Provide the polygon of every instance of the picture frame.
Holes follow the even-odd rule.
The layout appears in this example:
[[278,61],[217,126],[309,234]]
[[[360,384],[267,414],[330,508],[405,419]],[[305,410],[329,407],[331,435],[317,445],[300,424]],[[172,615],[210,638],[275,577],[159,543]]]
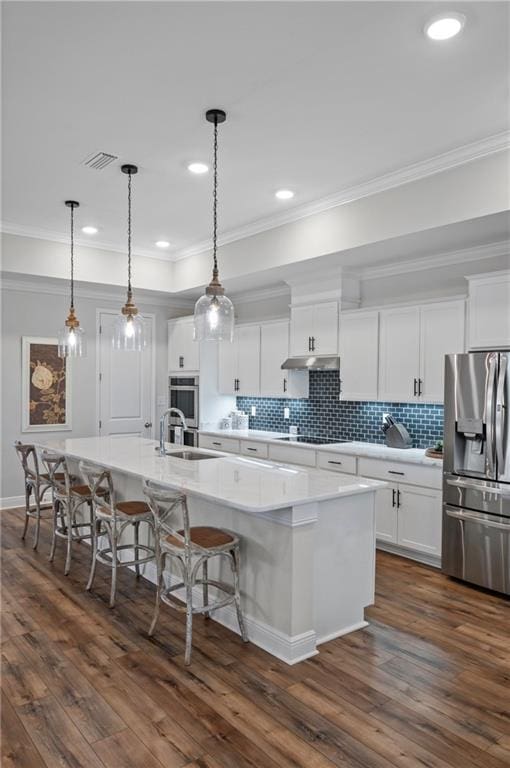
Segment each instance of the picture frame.
[[68,431],[72,429],[71,420],[71,379],[69,358],[58,358],[58,339],[51,337],[34,337],[22,336],[22,403],[21,432],[47,432]]

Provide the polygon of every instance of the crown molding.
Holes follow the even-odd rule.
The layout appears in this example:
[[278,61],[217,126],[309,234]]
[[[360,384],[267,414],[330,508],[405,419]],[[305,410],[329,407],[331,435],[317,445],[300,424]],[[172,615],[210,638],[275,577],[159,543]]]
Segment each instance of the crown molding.
[[247,303],[285,296],[290,299],[290,289],[288,285],[284,285],[258,289],[260,290],[249,290],[233,293],[229,292],[229,295],[232,301]]
[[449,251],[419,258],[414,260],[395,262],[378,266],[367,267],[361,270],[361,279],[365,280],[374,279],[442,267],[450,265],[494,258],[510,254],[510,241],[505,240],[494,243],[453,251]]
[[[8,273],[0,273],[2,290],[28,292],[37,294],[67,296],[69,292],[68,281],[55,282],[43,278],[27,280],[9,276]],[[138,304],[180,309],[193,309],[195,301],[169,295],[168,298],[160,295],[154,295],[149,291],[137,288],[136,295]],[[108,291],[81,286],[75,283],[75,294],[76,298],[92,299],[98,301],[108,301],[123,302],[125,298],[125,288],[112,289]]]
[[[335,207],[430,176],[496,153],[510,149],[510,130],[499,133],[410,165],[360,184],[346,188],[334,194],[269,217],[265,217],[241,227],[230,230],[218,238],[219,247],[301,219],[311,215],[320,213]],[[172,260],[177,261],[201,254],[210,250],[212,246],[211,240],[204,240],[193,245],[176,251],[172,255]]]
[[[20,225],[2,221],[0,224],[0,232],[6,234],[25,237],[69,245],[69,236],[61,233],[51,231],[26,225]],[[75,237],[75,244],[81,247],[89,249],[109,251],[115,253],[126,254],[126,247],[122,247],[115,243],[104,241],[93,241]],[[172,254],[157,253],[133,247],[133,256],[155,259],[167,263],[175,260]]]

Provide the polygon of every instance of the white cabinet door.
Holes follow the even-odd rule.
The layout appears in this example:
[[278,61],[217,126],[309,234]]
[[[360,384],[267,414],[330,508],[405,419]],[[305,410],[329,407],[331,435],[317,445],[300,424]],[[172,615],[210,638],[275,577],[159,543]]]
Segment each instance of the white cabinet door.
[[238,346],[237,377],[237,387],[236,394],[241,395],[260,395],[260,326],[242,326],[238,328],[237,336]]
[[274,397],[286,397],[288,386],[288,372],[281,369],[281,365],[289,355],[289,323],[285,321],[261,325],[261,379],[260,392],[261,396]]
[[397,508],[396,504],[397,492],[397,486],[391,484],[376,493],[376,539],[397,544]]
[[340,359],[341,395],[343,400],[375,400],[378,396],[379,325],[379,315],[378,311],[364,312],[356,311],[340,313],[339,351]]
[[495,275],[469,279],[469,338],[468,343],[469,349],[483,349],[510,348],[510,271]]
[[397,544],[421,552],[434,555],[441,555],[441,547],[442,509],[441,492],[419,487],[411,488],[399,485],[398,512],[398,537]]
[[234,334],[233,342],[224,341],[218,342],[218,353],[219,357],[218,368],[218,389],[220,394],[236,394],[236,387],[238,364],[238,331],[235,329]]
[[444,359],[447,354],[464,352],[465,314],[465,301],[453,301],[422,306],[420,314],[420,362],[419,393],[421,401],[442,403],[444,399]]
[[380,351],[379,374],[379,400],[410,402],[417,399],[417,392],[419,373],[419,348],[420,336],[419,332],[420,316],[420,308],[409,307],[384,310],[380,311]]
[[327,302],[329,303],[319,304],[314,307],[313,318],[312,343],[312,351],[318,355],[338,355],[338,306],[337,302]]
[[290,342],[291,356],[297,356],[306,355],[311,352],[311,339],[313,335],[314,315],[314,306],[300,306],[291,308]]
[[193,335],[193,318],[187,317],[169,321],[168,326],[168,357],[169,363],[168,368],[169,372],[177,372],[182,371],[186,372],[199,370],[199,343],[194,340]]

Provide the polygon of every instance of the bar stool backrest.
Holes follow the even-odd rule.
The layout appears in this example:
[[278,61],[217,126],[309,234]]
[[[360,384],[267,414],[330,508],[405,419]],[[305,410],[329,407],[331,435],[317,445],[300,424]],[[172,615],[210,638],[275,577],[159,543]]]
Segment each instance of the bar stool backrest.
[[85,476],[91,491],[93,502],[95,508],[105,508],[113,520],[117,517],[114,493],[113,483],[110,471],[99,465],[84,461],[81,461],[79,465],[80,470]]
[[[57,494],[69,496],[71,491],[71,478],[67,464],[66,457],[60,454],[56,454],[51,451],[46,449],[42,449],[40,455],[41,460],[48,474],[50,482]],[[64,481],[59,477],[56,476],[64,474]]]
[[25,481],[30,480],[35,485],[39,485],[40,481],[40,475],[38,457],[34,444],[24,444],[20,441],[15,441],[14,446],[22,465],[25,476]]
[[143,491],[146,496],[153,515],[156,536],[158,540],[169,534],[179,541],[183,543],[186,550],[190,549],[191,540],[189,515],[186,498],[184,494],[170,490],[166,487],[152,481],[144,480]]

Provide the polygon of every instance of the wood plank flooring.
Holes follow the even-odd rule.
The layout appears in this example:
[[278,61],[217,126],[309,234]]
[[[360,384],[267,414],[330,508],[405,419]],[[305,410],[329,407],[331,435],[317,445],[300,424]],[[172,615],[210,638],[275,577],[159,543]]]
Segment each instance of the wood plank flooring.
[[126,571],[120,571],[118,606],[112,611],[108,608],[109,571],[99,566],[94,593],[84,592],[90,551],[86,545],[76,546],[70,577],[63,577],[63,548],[60,544],[53,566],[48,562],[50,524],[44,523],[38,552],[21,542],[22,510],[2,511],[2,767],[7,768],[279,768],[424,768],[502,768],[510,766],[510,603],[506,599],[449,580],[435,570],[385,553],[377,553],[377,604],[368,611],[370,627],[322,646],[319,656],[290,668],[212,621],[196,618],[192,667],[183,666],[184,618],[163,606],[155,638],[146,636],[154,601],[154,586]]

